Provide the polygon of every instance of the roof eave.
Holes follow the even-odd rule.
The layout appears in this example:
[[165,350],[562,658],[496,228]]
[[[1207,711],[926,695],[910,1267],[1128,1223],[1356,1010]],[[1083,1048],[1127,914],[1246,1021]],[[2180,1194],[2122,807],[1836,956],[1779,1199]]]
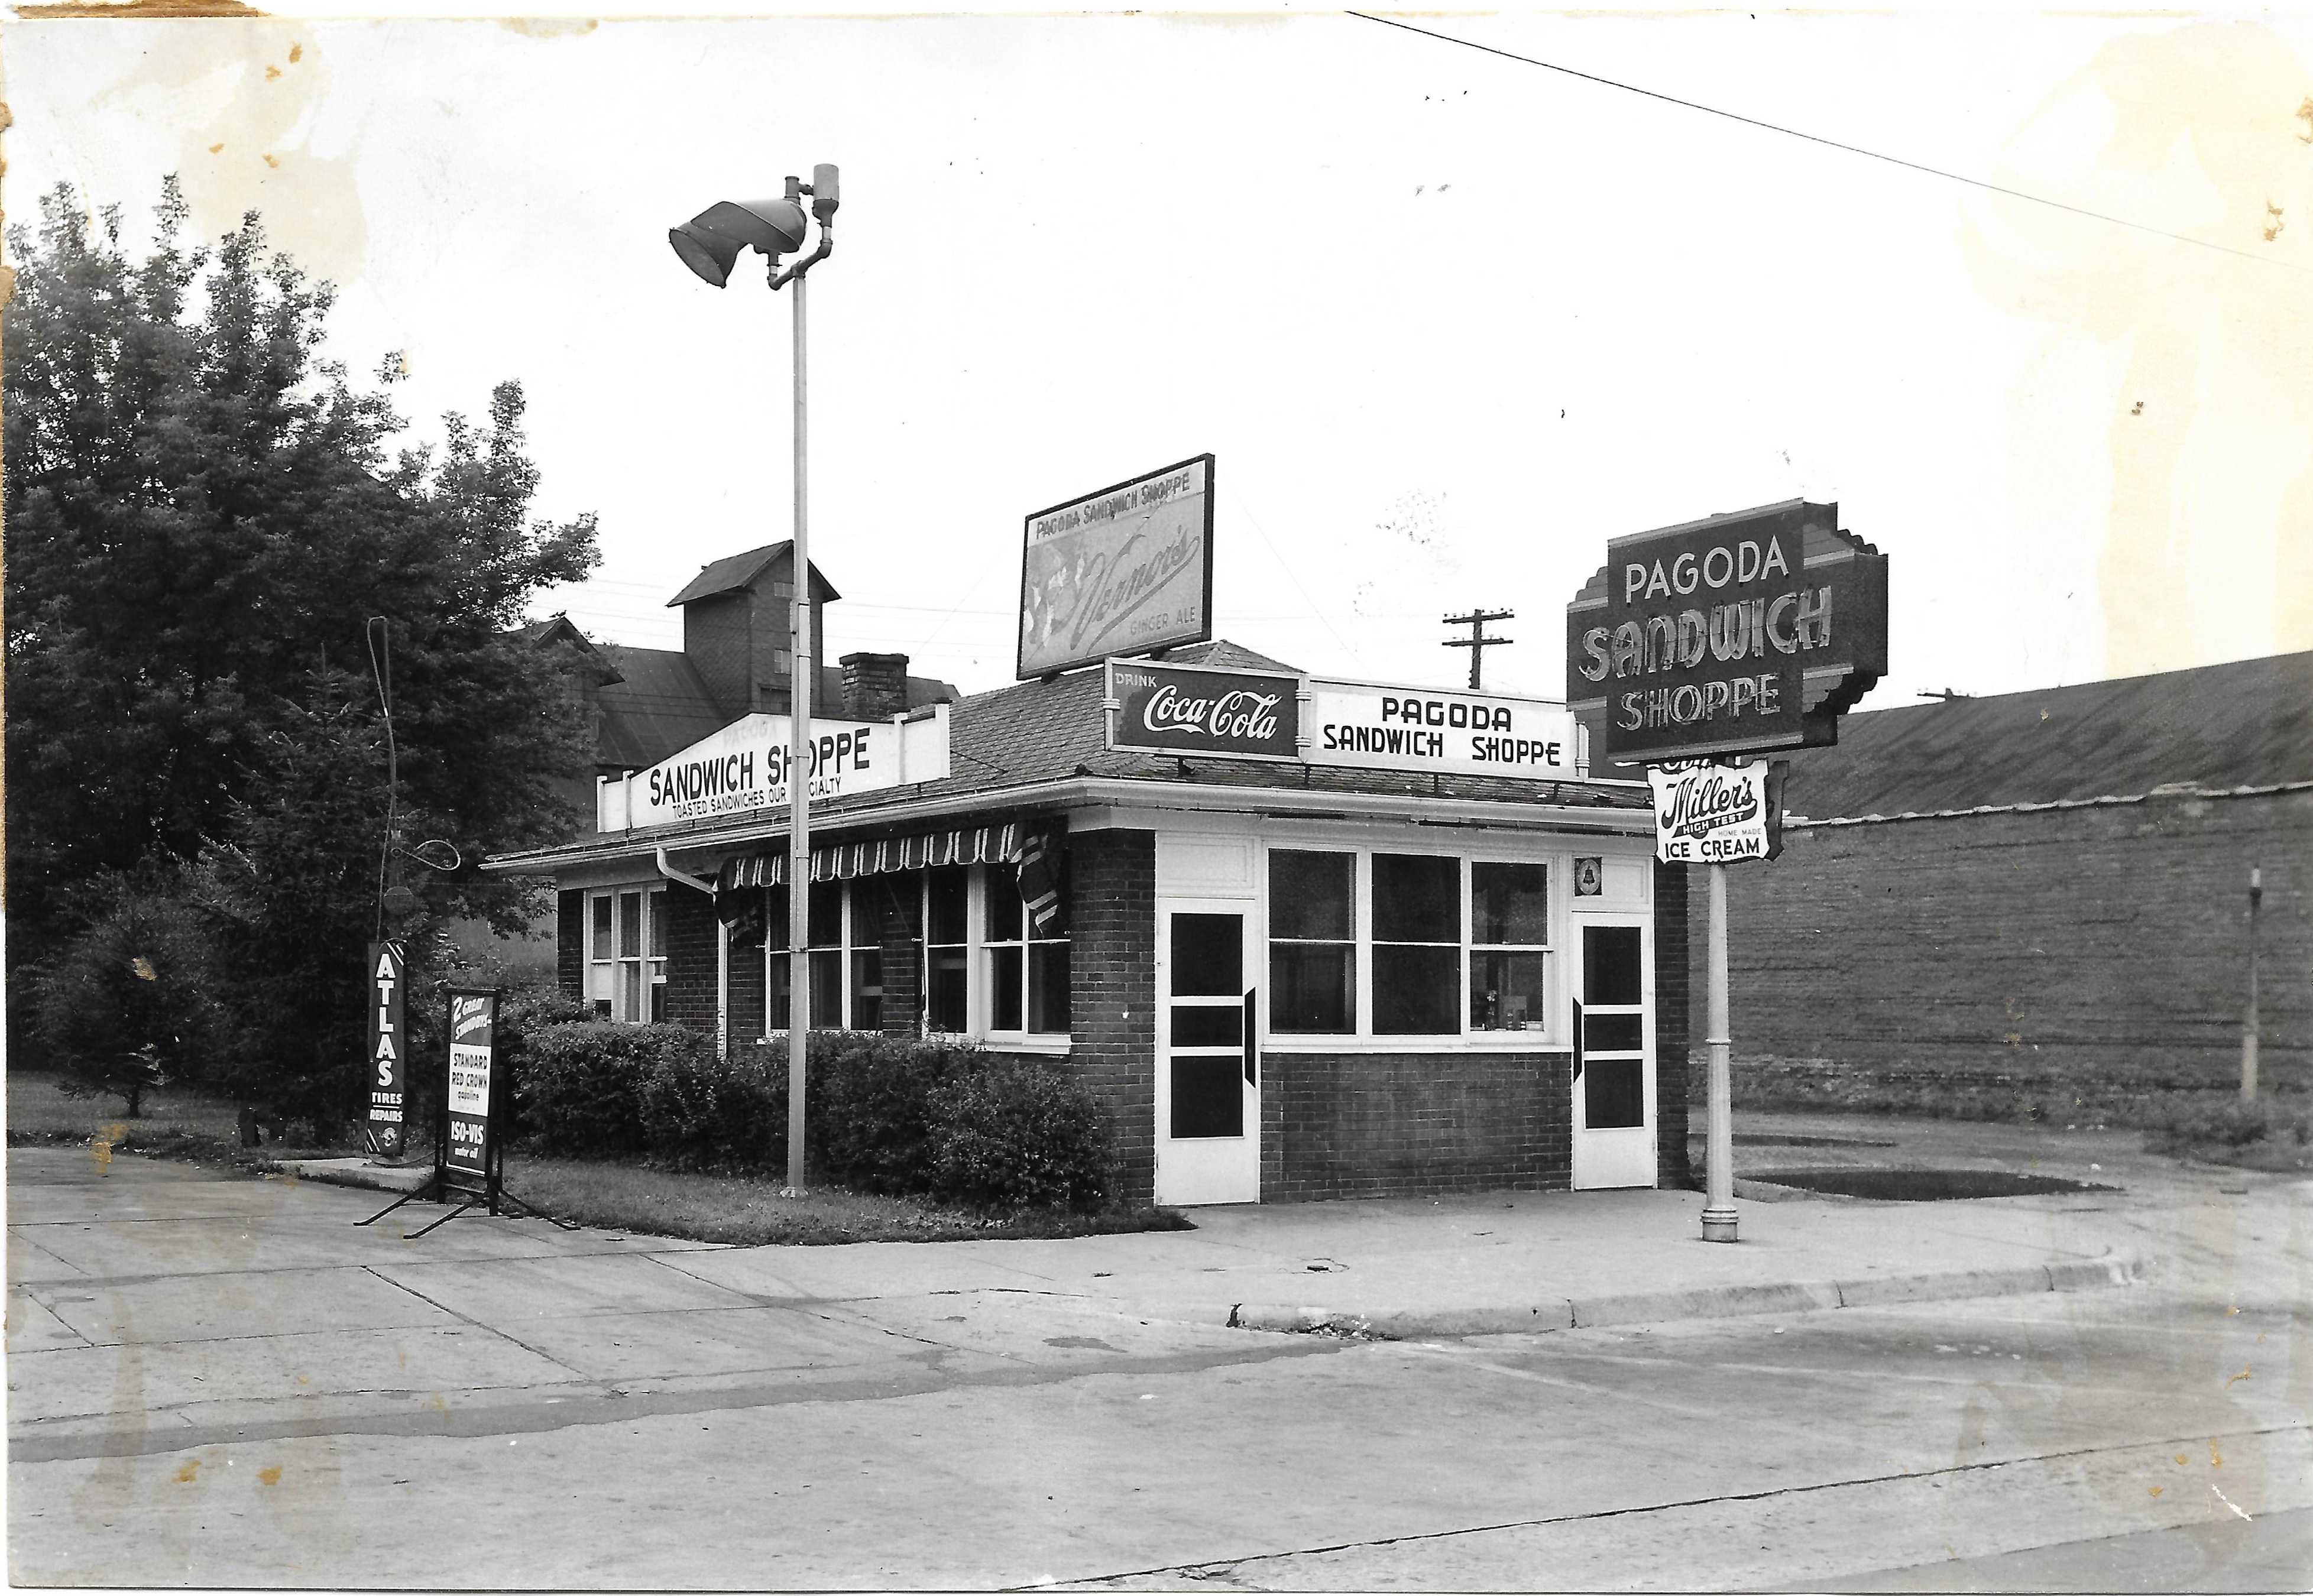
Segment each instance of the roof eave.
[[[1280,818],[1326,818],[1451,826],[1512,826],[1600,835],[1650,835],[1655,825],[1651,807],[1618,809],[1498,800],[1192,784],[1156,778],[1070,777],[900,801],[829,817],[824,825],[903,825],[983,810],[1029,807],[1111,807],[1236,813]],[[766,820],[744,826],[690,829],[661,827],[602,834],[596,839],[488,858],[481,869],[500,875],[543,875],[560,868],[654,854],[658,848],[741,847],[786,835],[785,820]]]

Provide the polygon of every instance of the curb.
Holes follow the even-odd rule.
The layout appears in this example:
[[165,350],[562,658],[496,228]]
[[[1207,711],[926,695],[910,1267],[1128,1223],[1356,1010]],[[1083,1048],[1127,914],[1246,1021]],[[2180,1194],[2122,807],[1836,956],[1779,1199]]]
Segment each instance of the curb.
[[2137,1283],[2144,1275],[2141,1258],[2117,1253],[2107,1258],[2004,1268],[1827,1281],[1755,1284],[1666,1292],[1615,1294],[1589,1298],[1550,1298],[1532,1306],[1367,1312],[1352,1309],[1243,1303],[1231,1310],[1228,1328],[1276,1332],[1331,1335],[1357,1339],[1394,1339],[1557,1331],[1619,1325],[1772,1314],[2102,1288]]

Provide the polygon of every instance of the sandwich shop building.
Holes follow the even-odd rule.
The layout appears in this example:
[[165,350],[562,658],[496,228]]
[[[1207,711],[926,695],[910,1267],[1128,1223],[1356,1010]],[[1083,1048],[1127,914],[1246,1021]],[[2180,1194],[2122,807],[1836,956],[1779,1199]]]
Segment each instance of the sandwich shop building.
[[[1655,864],[1653,808],[1643,785],[1587,778],[1563,706],[1456,692],[1316,680],[1235,645],[1219,641],[1056,675],[874,722],[816,723],[807,965],[814,1025],[968,1038],[992,1052],[1043,1055],[1077,1074],[1107,1109],[1127,1197],[1175,1206],[1457,1191],[1685,1184],[1686,920],[1684,870]],[[785,717],[751,714],[650,769],[598,782],[596,829],[567,845],[493,859],[488,869],[556,881],[558,978],[611,1021],[669,1020],[713,1031],[726,1048],[785,1028],[787,1006]]]

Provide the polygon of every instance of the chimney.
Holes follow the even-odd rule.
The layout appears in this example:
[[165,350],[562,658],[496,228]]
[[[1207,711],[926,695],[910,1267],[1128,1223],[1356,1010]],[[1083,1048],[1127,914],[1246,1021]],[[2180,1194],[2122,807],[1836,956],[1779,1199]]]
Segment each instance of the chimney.
[[843,710],[847,719],[876,722],[907,711],[907,670],[910,657],[903,653],[854,653],[841,657]]

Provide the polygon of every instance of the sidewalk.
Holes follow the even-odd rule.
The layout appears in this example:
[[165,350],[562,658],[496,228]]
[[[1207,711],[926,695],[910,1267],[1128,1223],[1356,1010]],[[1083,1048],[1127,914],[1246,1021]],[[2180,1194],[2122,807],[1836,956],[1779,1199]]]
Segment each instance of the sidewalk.
[[[1700,1241],[1701,1194],[1672,1190],[1491,1194],[1193,1210],[1196,1230],[1066,1239],[805,1247],[699,1248],[684,1258],[686,1273],[758,1301],[796,1305],[954,1293],[1030,1293],[1143,1318],[1207,1326],[1396,1337],[1546,1331],[1649,1321],[2111,1286],[2147,1277],[2146,1223],[2118,1192],[1898,1205],[1798,1197],[1739,1204],[1742,1241],[1730,1246]],[[303,1166],[300,1176],[343,1179],[356,1171]]]

